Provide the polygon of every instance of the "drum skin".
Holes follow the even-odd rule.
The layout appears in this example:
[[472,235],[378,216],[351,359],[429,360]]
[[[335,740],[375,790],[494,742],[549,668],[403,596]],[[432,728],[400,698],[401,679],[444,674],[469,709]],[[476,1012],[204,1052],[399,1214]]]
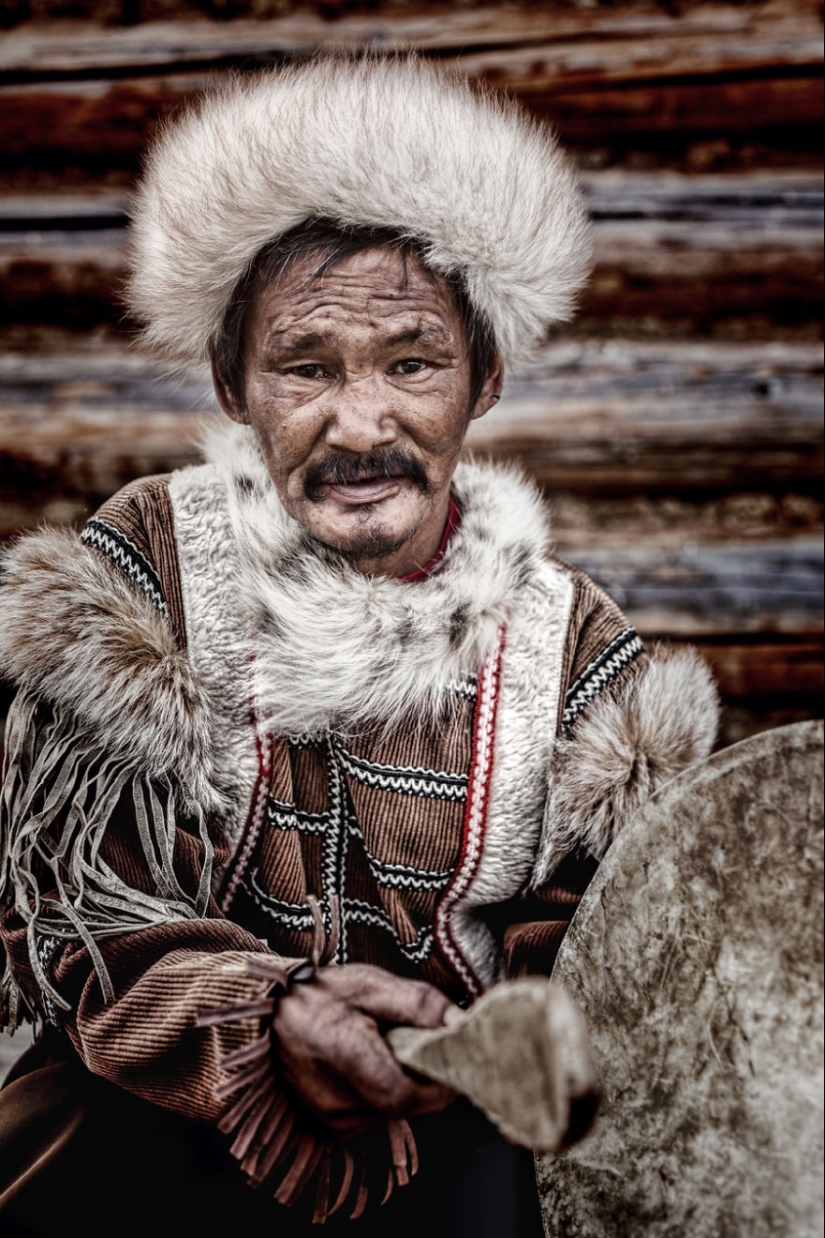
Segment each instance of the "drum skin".
[[583,1140],[560,1155],[536,1157],[537,1177],[547,1238],[815,1238],[823,1234],[823,723],[805,722],[762,733],[717,753],[666,784],[611,847],[574,917],[552,975],[579,1004],[589,1030],[603,1098],[594,1127]]

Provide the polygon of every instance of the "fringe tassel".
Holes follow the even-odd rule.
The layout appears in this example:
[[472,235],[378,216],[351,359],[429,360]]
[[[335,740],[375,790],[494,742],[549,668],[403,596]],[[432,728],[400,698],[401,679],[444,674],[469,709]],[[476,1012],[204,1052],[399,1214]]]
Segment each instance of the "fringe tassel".
[[[230,1150],[240,1164],[253,1188],[268,1183],[277,1202],[291,1207],[315,1180],[312,1222],[321,1225],[353,1196],[353,1183],[358,1180],[350,1219],[355,1219],[364,1212],[370,1194],[368,1152],[351,1145],[349,1149],[317,1132],[277,1087],[270,1057],[270,1027],[280,999],[290,985],[289,975],[275,959],[258,956],[248,961],[248,974],[271,981],[269,993],[255,1001],[232,1006],[201,1009],[196,1020],[200,1027],[254,1017],[262,1017],[264,1033],[250,1044],[223,1057],[219,1065],[226,1076],[214,1089],[219,1101],[241,1094],[221,1119],[218,1129],[234,1138]],[[388,1200],[396,1186],[405,1186],[418,1170],[417,1150],[411,1129],[405,1120],[392,1120],[387,1123],[390,1163],[382,1204]],[[337,907],[330,907],[332,929],[327,939],[320,904],[310,896],[316,928],[312,962],[318,964],[335,954]],[[333,1181],[338,1183],[333,1199]]]
[[[167,776],[151,781],[123,760],[108,759],[95,739],[79,731],[74,717],[54,706],[46,707],[32,694],[21,690],[13,702],[7,721],[0,807],[0,907],[14,908],[26,925],[31,966],[46,1003],[65,1011],[69,1006],[51,982],[40,960],[37,943],[45,937],[82,943],[88,951],[107,1003],[115,996],[97,941],[170,921],[201,918],[205,913],[210,893],[213,853],[203,813],[187,802],[187,811],[196,813],[205,859],[195,901],[180,886],[172,863],[180,793]],[[100,853],[105,831],[122,796],[130,789],[141,848],[158,893],[150,895],[132,889],[106,864]],[[21,1006],[29,1019],[34,1012],[7,967],[0,1006],[7,1020],[17,1019]]]

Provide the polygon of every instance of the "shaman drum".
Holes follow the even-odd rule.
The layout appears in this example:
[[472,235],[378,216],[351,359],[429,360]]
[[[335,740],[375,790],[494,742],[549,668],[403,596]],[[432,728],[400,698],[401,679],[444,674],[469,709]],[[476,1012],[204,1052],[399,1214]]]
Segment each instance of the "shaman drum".
[[665,785],[612,847],[575,915],[552,976],[577,1001],[588,1027],[603,1100],[593,1130],[562,1155],[537,1157],[537,1176],[547,1238],[812,1238],[823,1233],[823,742],[822,723],[806,722],[760,734],[716,754]]

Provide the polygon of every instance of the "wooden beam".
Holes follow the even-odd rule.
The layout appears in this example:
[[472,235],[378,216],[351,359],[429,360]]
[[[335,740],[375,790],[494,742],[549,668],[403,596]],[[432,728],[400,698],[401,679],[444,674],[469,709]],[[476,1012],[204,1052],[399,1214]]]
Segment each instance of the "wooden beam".
[[773,709],[783,700],[786,708],[795,705],[808,705],[814,717],[822,714],[822,700],[825,683],[822,640],[791,638],[782,641],[768,642],[763,639],[750,644],[694,637],[693,644],[712,668],[717,682],[726,700],[732,702],[764,700],[772,702]]
[[[210,64],[310,53],[320,47],[354,50],[369,46],[399,52],[412,46],[426,53],[500,56],[505,48],[521,55],[517,68],[522,75],[540,61],[554,78],[626,77],[632,68],[639,75],[694,71],[697,63],[716,70],[742,66],[804,65],[822,61],[820,7],[811,0],[783,0],[743,7],[734,3],[697,4],[678,11],[654,3],[572,10],[565,5],[497,4],[467,8],[424,1],[415,10],[384,5],[375,12],[343,12],[332,20],[307,8],[275,17],[214,21],[193,16],[116,26],[83,19],[58,19],[24,22],[5,32],[0,54],[0,76],[39,76],[59,73],[80,76],[175,64]],[[490,64],[481,60],[478,66],[485,72]]]
[[822,467],[821,353],[814,347],[691,345],[642,345],[618,341],[614,344],[559,344],[546,360],[510,382],[499,405],[471,427],[467,443],[476,452],[517,458],[548,491],[623,494],[773,488],[791,483],[814,485]]
[[0,151],[18,159],[79,157],[133,161],[161,118],[229,67],[247,70],[329,46],[354,49],[377,45],[391,51],[413,46],[520,97],[535,111],[552,116],[565,140],[592,145],[635,132],[648,134],[757,132],[767,126],[814,126],[822,117],[822,23],[813,4],[705,5],[675,13],[657,7],[576,11],[539,7],[462,10],[446,6],[420,14],[349,15],[328,23],[309,12],[261,22],[148,22],[120,30],[82,22],[22,26],[5,34],[0,69]]
[[576,554],[575,563],[607,591],[646,639],[662,633],[691,639],[743,633],[821,636],[823,625],[823,550],[821,538],[800,538],[786,541],[720,546],[687,545],[679,550],[664,550],[649,544]]
[[[740,320],[750,322],[763,336],[773,328],[820,327],[823,284],[823,199],[821,178],[795,173],[698,176],[605,172],[581,178],[593,221],[596,266],[580,305],[577,330],[610,331],[613,323],[654,321],[700,332]],[[127,200],[122,192],[100,189],[83,193],[0,196],[0,322],[72,322],[82,326],[122,320],[118,291],[125,273],[125,248],[128,238]]]
[[[822,463],[823,352],[818,345],[732,345],[566,342],[548,348],[541,361],[508,379],[501,404],[471,427],[467,449],[477,454],[517,460],[550,493],[623,496],[788,489],[818,494]],[[216,409],[207,381],[164,379],[163,368],[122,347],[89,347],[68,352],[0,355],[0,479],[16,505],[75,495],[99,502],[132,477],[175,467],[191,458],[202,411]]]

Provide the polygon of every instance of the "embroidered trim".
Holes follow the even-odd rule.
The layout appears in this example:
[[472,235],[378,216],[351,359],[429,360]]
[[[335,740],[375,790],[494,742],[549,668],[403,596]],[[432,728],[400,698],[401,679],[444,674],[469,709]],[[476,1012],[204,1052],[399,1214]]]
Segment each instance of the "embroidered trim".
[[474,998],[482,994],[483,985],[460,950],[453,932],[451,920],[456,905],[466,893],[478,868],[482,855],[494,758],[494,742],[502,660],[506,636],[506,626],[502,623],[495,647],[485,660],[479,677],[477,706],[473,740],[473,751],[463,832],[462,852],[451,883],[436,909],[435,936],[443,954],[467,988],[469,995]]
[[421,963],[431,954],[434,945],[433,926],[424,925],[413,942],[405,942],[400,939],[387,913],[359,900],[347,900],[344,908],[347,919],[352,923],[364,924],[385,929],[394,939],[400,951],[410,962]]
[[287,741],[291,747],[303,749],[308,749],[317,748],[325,746],[328,736],[326,731],[308,732],[296,733],[286,736]]
[[277,829],[287,831],[291,830],[310,835],[322,835],[328,827],[330,819],[328,813],[321,813],[315,814],[297,810],[296,805],[270,797],[268,801],[267,814],[268,822]]
[[[342,908],[346,877],[347,845],[347,829],[352,810],[347,790],[336,755],[336,747],[330,738],[327,743],[329,823],[324,835],[321,863],[325,921],[328,920],[327,910],[330,896],[334,895]],[[333,962],[344,965],[347,961],[347,919],[342,910],[340,929]],[[331,929],[331,918],[326,928]]]
[[562,717],[562,730],[569,730],[575,720],[585,707],[618,676],[623,669],[644,651],[643,645],[634,628],[628,627],[611,642],[596,659],[592,661],[578,677],[566,694],[564,711]]
[[252,870],[243,881],[243,885],[259,908],[280,924],[298,931],[312,932],[315,923],[309,903],[294,903],[280,899],[265,890],[259,883],[257,870]]
[[368,761],[351,753],[336,742],[332,741],[336,757],[345,772],[360,782],[372,788],[420,797],[462,802],[466,799],[468,780],[466,775],[432,770],[416,767],[398,767]]
[[[36,947],[38,960],[44,974],[48,974],[53,966],[57,952],[66,943],[60,937],[50,936],[38,936]],[[47,990],[41,987],[41,994],[44,1012],[49,1022],[59,1026],[61,1022],[60,1013]]]
[[98,518],[92,518],[86,524],[80,535],[80,541],[96,549],[110,559],[118,568],[151,602],[162,616],[168,620],[169,615],[160,580],[152,564],[134,543],[115,527]]
[[368,849],[364,835],[353,816],[348,823],[349,833],[359,839],[372,874],[380,886],[391,888],[426,890],[437,890],[444,887],[452,875],[453,870],[431,870],[417,868],[413,866],[381,860]]
[[[424,925],[413,942],[405,942],[400,938],[389,915],[383,910],[361,900],[346,899],[341,902],[341,924],[361,924],[381,928],[392,936],[398,949],[410,962],[421,963],[431,954],[434,945],[433,926]],[[257,872],[251,872],[244,884],[251,898],[262,911],[279,924],[297,931],[313,932],[314,920],[309,903],[292,903],[276,898],[263,889],[257,879]],[[326,907],[324,913],[326,920]]]
[[453,681],[447,685],[445,691],[450,694],[469,701],[476,702],[478,691],[478,684],[477,677],[468,675]]

